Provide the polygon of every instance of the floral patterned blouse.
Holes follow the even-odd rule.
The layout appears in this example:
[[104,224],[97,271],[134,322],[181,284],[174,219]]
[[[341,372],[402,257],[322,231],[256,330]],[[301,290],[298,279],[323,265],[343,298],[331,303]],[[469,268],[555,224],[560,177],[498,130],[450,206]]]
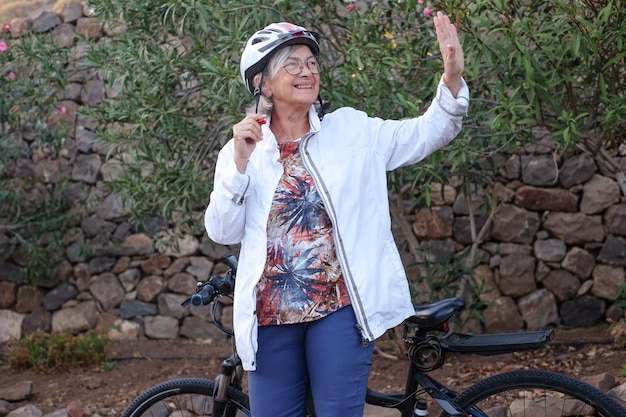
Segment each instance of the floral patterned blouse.
[[280,145],[280,159],[285,169],[276,189],[269,215],[267,231],[268,240],[266,264],[263,275],[257,286],[257,316],[259,325],[271,325],[309,322],[321,318],[350,304],[350,300],[336,255],[332,230],[332,225],[313,180],[303,165],[299,149],[299,139]]

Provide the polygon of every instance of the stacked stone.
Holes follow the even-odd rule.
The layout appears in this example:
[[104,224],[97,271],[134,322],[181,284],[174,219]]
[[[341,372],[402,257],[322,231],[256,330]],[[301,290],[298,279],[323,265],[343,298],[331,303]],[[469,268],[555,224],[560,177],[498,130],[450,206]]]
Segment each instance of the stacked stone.
[[[76,209],[81,219],[64,239],[64,255],[57,275],[35,287],[20,284],[20,261],[12,252],[7,235],[0,234],[0,342],[25,336],[36,331],[77,333],[103,326],[112,338],[209,339],[222,343],[226,338],[209,323],[207,308],[180,308],[180,302],[195,292],[197,282],[224,271],[221,257],[238,249],[216,246],[204,236],[178,236],[171,245],[159,243],[175,235],[162,220],[154,220],[138,231],[131,226],[121,195],[108,192],[105,182],[119,178],[121,154],[107,160],[108,147],[95,141],[96,122],[77,113],[79,108],[115,98],[120,91],[80,65],[88,46],[77,38],[84,34],[91,42],[102,41],[112,33],[80,4],[68,4],[60,15],[45,12],[35,20],[21,19],[12,22],[11,36],[18,37],[30,32],[51,33],[58,46],[73,48],[73,61],[67,64],[70,80],[64,92],[65,117],[73,123],[73,137],[67,141],[58,160],[36,152],[33,159],[21,161],[15,176],[27,174],[46,187],[71,180],[65,198],[82,203]],[[468,201],[457,184],[434,185],[432,208],[415,210],[413,202],[407,200],[404,211],[426,260],[444,262],[459,256],[472,246],[470,213],[474,213],[477,229],[487,226],[471,267],[484,287],[480,299],[489,304],[484,311],[486,324],[473,330],[490,332],[513,331],[559,325],[578,327],[624,317],[624,311],[616,304],[617,288],[625,283],[626,251],[626,201],[613,174],[589,154],[555,156],[551,143],[524,148],[500,161],[494,175],[498,207],[490,221],[485,195],[476,188]],[[408,273],[413,282],[427,273],[423,267],[414,265],[413,255],[404,252]],[[613,156],[622,171],[626,171],[626,145]],[[399,244],[403,248],[403,233],[396,233]],[[416,293],[431,291],[416,284]],[[197,213],[196,221],[201,225],[203,213]],[[24,139],[20,146],[30,146]]]
[[[486,230],[485,238],[478,251],[475,266],[476,278],[484,284],[481,300],[491,304],[484,311],[486,332],[515,331],[526,328],[535,329],[557,324],[575,327],[589,326],[603,320],[617,321],[624,316],[624,309],[615,304],[618,288],[625,283],[626,251],[626,204],[619,183],[587,153],[556,160],[552,154],[542,154],[540,147],[534,147],[532,155],[517,154],[502,162],[497,174],[496,195],[500,204]],[[470,229],[469,204],[466,198],[450,185],[437,186],[433,193],[435,208],[417,210],[412,228],[423,246],[436,259],[451,258],[472,244]],[[471,197],[472,211],[476,215],[476,227],[480,230],[486,223],[485,197],[481,190],[474,190]],[[615,160],[626,170],[626,146],[622,146]],[[413,268],[414,277],[425,274],[418,268]],[[546,152],[555,147],[545,146]]]

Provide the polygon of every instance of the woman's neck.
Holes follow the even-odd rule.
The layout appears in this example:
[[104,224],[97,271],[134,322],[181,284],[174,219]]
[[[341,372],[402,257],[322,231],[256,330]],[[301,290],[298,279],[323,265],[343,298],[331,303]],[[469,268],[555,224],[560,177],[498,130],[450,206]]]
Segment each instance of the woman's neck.
[[278,144],[280,144],[297,139],[305,135],[310,130],[310,126],[308,116],[308,111],[304,113],[301,111],[298,112],[274,111],[271,118],[270,127],[275,137]]

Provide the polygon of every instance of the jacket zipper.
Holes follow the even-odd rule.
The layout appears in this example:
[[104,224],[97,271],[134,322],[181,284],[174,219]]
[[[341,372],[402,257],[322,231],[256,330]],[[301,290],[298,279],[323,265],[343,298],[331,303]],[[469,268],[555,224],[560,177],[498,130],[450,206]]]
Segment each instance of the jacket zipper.
[[346,257],[338,230],[336,226],[337,222],[332,206],[330,197],[327,192],[324,183],[321,178],[321,176],[316,169],[311,157],[306,147],[310,138],[313,136],[314,132],[311,132],[301,139],[300,146],[300,151],[302,156],[302,160],[305,167],[314,180],[327,211],[333,225],[333,232],[335,240],[335,247],[341,267],[344,272],[344,279],[349,281],[347,288],[352,301],[353,307],[357,321],[356,327],[359,332],[363,346],[367,346],[370,340],[373,340],[373,336],[368,326],[364,308],[361,302],[356,285],[347,266],[347,262],[343,261]]

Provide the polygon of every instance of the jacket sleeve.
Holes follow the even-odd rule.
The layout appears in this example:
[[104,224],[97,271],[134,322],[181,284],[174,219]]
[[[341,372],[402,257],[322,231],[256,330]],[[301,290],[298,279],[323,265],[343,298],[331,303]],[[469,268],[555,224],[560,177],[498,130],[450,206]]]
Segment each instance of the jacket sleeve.
[[462,80],[461,89],[455,98],[445,84],[441,80],[437,88],[437,94],[424,114],[418,117],[399,121],[389,120],[382,121],[378,120],[374,127],[375,134],[372,138],[376,143],[376,147],[382,156],[387,162],[387,170],[392,170],[402,166],[415,164],[452,141],[461,130],[463,118],[467,115],[469,104],[469,90],[464,80]]
[[215,242],[221,244],[235,244],[241,242],[244,234],[245,224],[245,199],[251,180],[249,173],[242,174],[237,171],[233,156],[233,145],[232,140],[223,147],[218,156],[215,172],[213,188],[210,197],[210,201],[205,213],[205,228],[209,237]]

